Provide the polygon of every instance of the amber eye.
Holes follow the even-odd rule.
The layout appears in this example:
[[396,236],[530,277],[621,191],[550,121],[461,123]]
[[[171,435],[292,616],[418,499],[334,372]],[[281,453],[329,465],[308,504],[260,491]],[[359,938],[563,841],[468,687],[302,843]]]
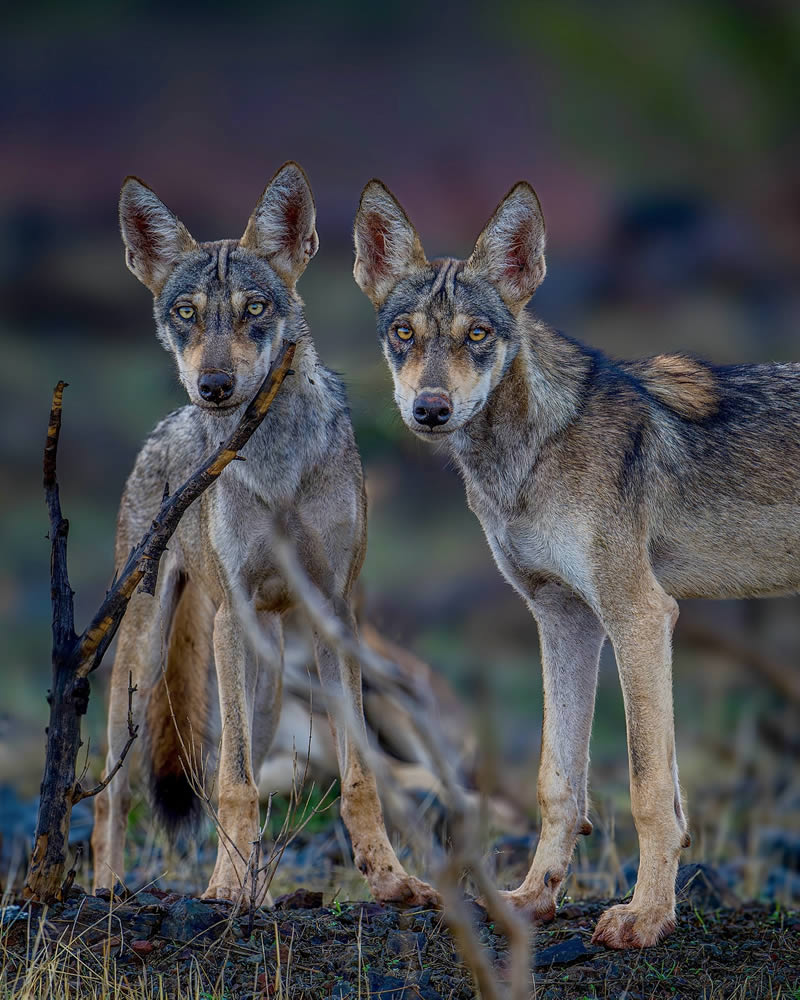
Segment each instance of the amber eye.
[[403,341],[410,341],[413,337],[413,331],[408,325],[401,325],[396,327],[395,331],[398,337]]
[[482,341],[488,336],[488,331],[482,327],[475,327],[469,331],[469,340],[476,343]]
[[191,320],[195,315],[195,308],[188,306],[182,306],[177,309],[178,314],[182,319],[187,320]]
[[250,315],[255,316],[262,315],[265,309],[265,304],[262,302],[252,302],[247,305],[247,311]]

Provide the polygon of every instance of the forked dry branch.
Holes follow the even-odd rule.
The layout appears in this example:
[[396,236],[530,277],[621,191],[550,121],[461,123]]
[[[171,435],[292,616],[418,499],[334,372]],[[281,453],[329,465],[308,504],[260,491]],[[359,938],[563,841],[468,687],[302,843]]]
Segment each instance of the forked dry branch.
[[[74,628],[74,595],[69,582],[67,567],[68,522],[62,515],[56,471],[57,450],[60,433],[64,382],[59,382],[54,391],[44,455],[44,486],[50,518],[53,682],[49,697],[50,717],[47,733],[46,760],[40,800],[34,848],[25,884],[25,897],[49,903],[62,897],[72,805],[83,798],[99,793],[104,784],[85,791],[76,777],[76,761],[81,742],[81,718],[87,711],[89,692],[88,675],[99,666],[115,634],[135,590],[154,595],[161,557],[185,510],[213,484],[262,422],[290,368],[296,346],[289,342],[282,347],[262,385],[229,438],[171,497],[166,485],[163,502],[149,529],[131,554],[87,628],[78,636]],[[131,724],[123,757],[137,735]]]

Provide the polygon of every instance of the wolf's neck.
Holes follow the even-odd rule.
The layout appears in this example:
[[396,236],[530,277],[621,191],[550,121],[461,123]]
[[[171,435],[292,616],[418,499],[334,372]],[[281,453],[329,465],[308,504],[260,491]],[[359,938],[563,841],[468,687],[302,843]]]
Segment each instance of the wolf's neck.
[[544,444],[571,423],[579,412],[583,391],[592,366],[592,356],[576,343],[550,329],[532,318],[524,317],[519,351],[503,377],[490,395],[484,407],[463,428],[451,436],[454,457],[466,475],[480,478],[523,477],[536,461]]

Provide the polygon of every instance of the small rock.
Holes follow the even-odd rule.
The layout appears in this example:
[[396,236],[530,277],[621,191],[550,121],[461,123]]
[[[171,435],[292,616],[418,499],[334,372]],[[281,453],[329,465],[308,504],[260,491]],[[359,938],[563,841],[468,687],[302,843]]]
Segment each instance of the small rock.
[[136,893],[132,898],[131,902],[141,907],[151,907],[153,906],[161,908],[163,905],[163,901],[167,893],[160,891],[159,892],[149,890]]
[[423,952],[426,943],[424,934],[409,931],[397,930],[389,932],[385,944],[385,954],[394,958],[406,958],[410,956],[415,957]]
[[17,905],[10,905],[5,907],[0,908],[0,926],[9,925],[24,917],[24,907]]
[[323,901],[323,893],[311,891],[304,888],[300,888],[291,893],[282,895],[275,900],[275,906],[291,910],[297,910],[316,909],[322,907]]
[[108,938],[103,938],[90,946],[90,950],[93,952],[102,952],[107,949],[110,951],[120,946],[121,940],[119,936],[113,936]]
[[771,900],[778,900],[784,902],[795,902],[800,901],[800,874],[783,867],[777,867],[770,870],[765,881],[762,893],[765,898]]
[[141,908],[128,905],[118,907],[115,911],[116,915],[123,921],[128,933],[133,935],[135,939],[145,939],[154,936],[159,930],[165,910],[161,906]]
[[383,1000],[417,1000],[419,994],[413,985],[409,985],[402,979],[392,976],[386,976],[376,971],[370,971],[368,979],[369,983],[370,995],[379,997]]
[[582,939],[577,936],[573,936],[534,953],[533,968],[548,967],[554,965],[565,966],[585,959],[603,950],[594,946],[587,948]]
[[155,946],[152,941],[146,940],[134,940],[131,944],[131,948],[135,953],[141,957],[148,955],[153,951]]
[[[357,922],[359,918],[363,922],[384,916],[387,912],[386,908],[383,904],[374,902],[365,902],[360,904],[355,904],[353,911]],[[401,919],[407,915],[405,911],[398,914],[398,926],[401,926]],[[409,918],[413,917],[413,911],[409,911]]]
[[761,830],[758,839],[758,850],[760,855],[776,862],[783,868],[789,869],[795,872],[800,872],[800,836],[781,829],[766,828]]
[[688,864],[679,867],[676,879],[676,894],[679,901],[688,900],[697,906],[709,909],[730,908],[739,908],[741,903],[737,896],[732,892],[725,881],[712,866],[705,864]]
[[228,923],[228,917],[224,910],[208,904],[208,902],[187,897],[180,899],[167,908],[159,931],[162,937],[183,942],[188,942],[196,939],[203,940],[214,940],[222,934]]

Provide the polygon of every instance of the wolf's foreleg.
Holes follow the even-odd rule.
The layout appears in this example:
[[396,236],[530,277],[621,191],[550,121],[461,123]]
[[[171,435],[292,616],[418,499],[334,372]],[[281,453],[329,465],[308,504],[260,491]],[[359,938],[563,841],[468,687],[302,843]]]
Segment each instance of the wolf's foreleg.
[[549,920],[554,918],[559,887],[563,883],[578,834],[591,832],[587,811],[587,781],[590,738],[600,652],[605,638],[604,628],[589,607],[567,586],[552,582],[539,587],[529,595],[528,602],[539,628],[544,690],[544,709],[538,791],[542,822],[540,840],[530,869],[523,883],[506,896],[535,920]]
[[203,898],[242,900],[245,889],[248,862],[254,841],[259,837],[259,798],[253,767],[251,716],[257,681],[257,673],[252,643],[238,615],[229,602],[224,602],[215,616],[213,637],[221,716],[222,734],[218,779],[219,797],[219,843],[216,864]]
[[633,592],[612,594],[604,618],[607,630],[614,645],[624,698],[628,738],[632,812],[639,838],[640,858],[636,887],[631,903],[612,907],[602,915],[592,940],[614,948],[643,947],[655,944],[675,927],[675,881],[680,850],[686,843],[686,823],[681,806],[675,752],[671,665],[671,636],[678,614],[677,603],[663,591],[651,573],[643,574]]
[[[365,877],[376,900],[414,905],[439,904],[438,894],[429,885],[407,873],[399,861],[387,835],[375,777],[364,758],[360,746],[366,744],[366,728],[363,712],[360,665],[354,658],[340,655],[319,637],[315,635],[315,652],[321,684],[333,694],[345,699],[344,711],[329,711],[341,777],[341,815],[351,837],[355,864]],[[355,636],[356,624],[351,611],[342,601],[336,611]],[[357,730],[355,740],[348,731],[351,726]]]

